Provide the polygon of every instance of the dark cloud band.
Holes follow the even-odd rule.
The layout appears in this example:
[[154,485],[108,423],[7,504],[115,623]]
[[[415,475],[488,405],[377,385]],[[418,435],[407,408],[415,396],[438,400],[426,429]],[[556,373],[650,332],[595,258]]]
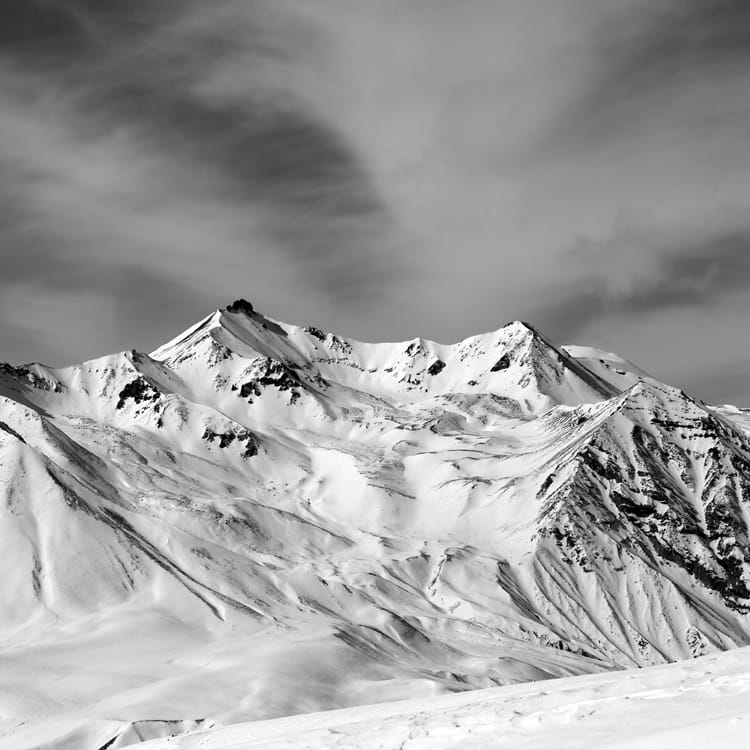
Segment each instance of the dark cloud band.
[[[331,126],[309,111],[280,81],[273,92],[253,85],[253,70],[247,70],[248,85],[235,95],[211,97],[201,90],[206,69],[233,61],[233,54],[252,52],[250,60],[278,62],[284,44],[264,38],[262,4],[255,4],[259,21],[254,22],[253,3],[246,3],[241,33],[232,34],[221,13],[208,12],[202,3],[140,0],[101,3],[84,0],[13,2],[0,33],[0,58],[11,71],[24,70],[24,85],[12,94],[30,101],[43,97],[57,99],[71,137],[84,141],[108,138],[109,133],[125,131],[146,152],[199,177],[205,208],[234,206],[238,212],[244,204],[254,230],[266,236],[268,250],[282,252],[306,270],[307,279],[332,300],[365,299],[372,284],[390,284],[397,276],[392,263],[381,261],[373,237],[382,241],[388,232],[389,213],[354,151]],[[33,253],[21,247],[12,263],[32,270],[39,267],[32,255],[56,252],[53,266],[64,265],[64,237],[53,252],[37,237]],[[248,277],[252,277],[252,256],[259,251],[257,234],[248,233]],[[182,192],[197,192],[191,185],[171,185],[168,202],[179,201]],[[37,208],[34,204],[15,207],[16,220],[27,221]],[[120,260],[106,257],[119,249],[100,247],[100,261],[122,267]],[[16,183],[45,178],[15,173]]]
[[[572,338],[589,323],[606,315],[617,316],[640,316],[673,308],[705,306],[736,290],[750,290],[750,229],[716,234],[691,245],[682,245],[665,250],[655,246],[651,252],[654,258],[653,272],[642,277],[625,292],[609,293],[600,279],[589,277],[583,279],[580,287],[561,300],[537,309],[531,315],[543,328],[562,338]],[[628,252],[626,244],[617,252]]]

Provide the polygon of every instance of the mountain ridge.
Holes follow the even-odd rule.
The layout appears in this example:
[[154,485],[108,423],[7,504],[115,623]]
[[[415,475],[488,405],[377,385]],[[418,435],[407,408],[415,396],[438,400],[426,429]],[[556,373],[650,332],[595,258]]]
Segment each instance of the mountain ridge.
[[[16,564],[0,586],[0,634],[7,649],[33,649],[34,638],[60,644],[62,659],[97,632],[116,633],[144,674],[106,678],[124,697],[118,718],[193,722],[200,715],[238,722],[409,696],[413,690],[438,693],[668,662],[750,644],[750,439],[741,412],[708,407],[613,355],[581,347],[556,347],[531,326],[517,322],[451,345],[421,339],[373,345],[271,320],[242,299],[206,317],[150,354],[125,351],[66,368],[0,365],[0,539]],[[225,686],[220,707],[188,687],[205,655],[233,645],[211,677]],[[153,638],[179,633],[159,657],[151,654],[136,625],[145,617],[157,623]],[[177,669],[181,708],[158,686]],[[79,687],[73,705],[87,706],[92,694]],[[60,716],[59,701],[49,697],[48,714]],[[247,685],[229,678],[233,671],[247,675]],[[92,686],[105,679],[93,669]]]

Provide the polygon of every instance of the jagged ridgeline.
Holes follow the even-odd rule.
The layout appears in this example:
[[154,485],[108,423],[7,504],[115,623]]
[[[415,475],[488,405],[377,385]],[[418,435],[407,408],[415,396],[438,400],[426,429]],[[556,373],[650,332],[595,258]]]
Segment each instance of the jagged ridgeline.
[[155,608],[214,633],[303,633],[368,684],[401,679],[405,696],[417,680],[450,690],[668,661],[750,643],[750,449],[743,410],[707,407],[612,354],[576,347],[555,347],[533,328],[518,321],[449,346],[424,340],[373,345],[271,320],[241,299],[205,319],[151,354],[129,351],[66,368],[0,366],[0,540],[9,565],[0,581],[0,625],[8,638],[25,627],[56,629],[126,607]]

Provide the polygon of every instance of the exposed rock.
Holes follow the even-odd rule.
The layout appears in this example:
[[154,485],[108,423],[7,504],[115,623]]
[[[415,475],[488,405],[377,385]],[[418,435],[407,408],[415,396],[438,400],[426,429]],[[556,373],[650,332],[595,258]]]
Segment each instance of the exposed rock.
[[227,312],[232,313],[239,314],[241,313],[250,316],[255,312],[252,304],[243,298],[240,298],[232,303],[226,308]]
[[20,367],[13,366],[7,363],[0,363],[0,374],[8,375],[16,379],[25,381],[30,385],[38,390],[51,391],[58,393],[62,392],[62,388],[60,384],[50,379],[41,376],[36,373],[29,367],[22,366]]
[[490,371],[492,372],[496,372],[508,369],[511,363],[510,356],[506,353],[494,364]]
[[304,331],[320,341],[323,342],[326,340],[326,335],[323,331],[316,327],[312,326],[307,326],[309,327],[304,328]]
[[[250,398],[261,395],[263,387],[273,387],[281,391],[290,391],[292,403],[300,397],[303,384],[298,375],[289,367],[277,360],[270,358],[264,358],[257,361],[251,369],[252,376],[239,385],[239,395],[243,398]],[[231,388],[236,389],[237,385]]]
[[430,366],[427,371],[429,375],[434,376],[439,374],[446,366],[445,362],[437,358]]
[[125,405],[127,401],[132,399],[137,404],[158,401],[161,394],[146,380],[141,376],[128,383],[118,394],[119,399],[115,409],[121,410]]
[[224,449],[229,447],[236,441],[239,443],[244,443],[244,449],[241,455],[244,459],[257,455],[258,451],[258,444],[254,435],[248,430],[244,429],[219,432],[207,427],[202,434],[202,439],[212,443],[218,439],[219,443],[219,448]]

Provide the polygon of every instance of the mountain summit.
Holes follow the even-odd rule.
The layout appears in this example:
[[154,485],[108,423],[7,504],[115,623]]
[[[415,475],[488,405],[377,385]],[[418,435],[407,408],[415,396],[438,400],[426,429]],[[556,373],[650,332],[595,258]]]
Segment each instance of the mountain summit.
[[[0,582],[2,652],[25,664],[16,708],[2,713],[35,725],[33,738],[114,738],[111,720],[236,721],[537,679],[656,664],[750,644],[750,444],[745,411],[706,406],[613,355],[584,347],[556,347],[531,326],[518,321],[449,346],[425,340],[372,344],[272,320],[240,300],[209,316],[150,354],[127,351],[66,368],[0,365],[0,540],[9,563]],[[27,731],[7,722],[0,727],[21,742]],[[50,686],[47,694],[30,693],[34,680]]]

